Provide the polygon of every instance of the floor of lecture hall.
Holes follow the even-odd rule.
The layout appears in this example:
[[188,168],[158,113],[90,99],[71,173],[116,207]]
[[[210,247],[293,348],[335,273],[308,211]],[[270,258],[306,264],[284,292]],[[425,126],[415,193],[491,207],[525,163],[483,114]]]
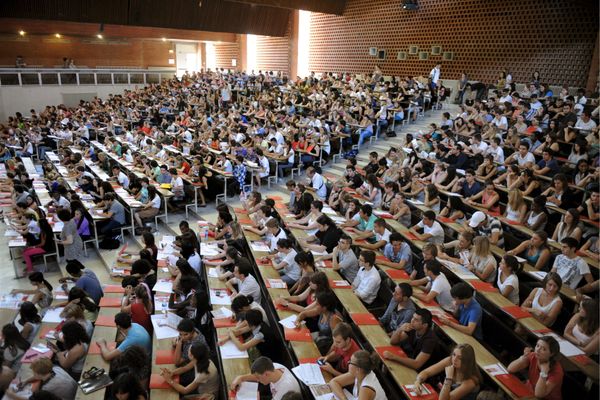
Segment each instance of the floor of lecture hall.
[[[450,112],[451,116],[460,111],[457,105],[446,103],[441,111],[428,112],[425,118],[420,118],[414,123],[404,126],[396,138],[381,138],[372,145],[363,147],[357,157],[358,165],[362,167],[368,163],[369,152],[376,151],[381,155],[386,153],[390,147],[400,147],[404,142],[404,138],[407,133],[427,132],[431,123],[440,124],[442,112]],[[15,279],[15,267],[19,270],[24,271],[25,265],[22,258],[10,261],[8,242],[3,234],[6,229],[6,224],[0,223],[0,259],[7,261],[0,263],[0,282],[4,284],[0,289],[0,295],[9,293],[13,289],[32,289],[27,278]],[[96,250],[88,244],[88,256],[81,260],[85,266],[95,272],[101,282],[108,284],[111,280],[109,274],[110,268],[115,261],[118,250]],[[197,231],[196,221],[202,219],[215,223],[217,218],[216,206],[213,202],[208,204],[206,208],[199,208],[197,215],[190,208],[190,226]],[[184,210],[176,213],[169,213],[169,222],[167,227],[163,222],[159,226],[157,236],[179,234],[178,225],[180,221],[186,219]],[[285,177],[280,184],[276,184],[269,188],[265,184],[259,189],[264,197],[279,195],[285,203],[290,195],[285,186]],[[52,257],[49,261],[49,272],[43,273],[47,280],[55,287],[59,287],[58,280],[61,276],[55,261]],[[342,175],[346,164],[342,161],[335,164],[329,163],[323,168],[323,172],[335,175]],[[141,236],[137,236],[135,240],[129,235],[125,235],[129,250],[138,249],[141,242]],[[239,196],[229,200],[227,204],[232,207],[240,207]],[[303,174],[299,179],[303,181],[307,177]]]

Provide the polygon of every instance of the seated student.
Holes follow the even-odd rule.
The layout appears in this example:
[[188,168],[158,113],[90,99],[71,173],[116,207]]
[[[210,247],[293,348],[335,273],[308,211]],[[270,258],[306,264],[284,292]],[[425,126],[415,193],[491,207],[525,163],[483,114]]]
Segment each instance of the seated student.
[[486,236],[492,245],[496,245],[499,247],[503,247],[504,242],[503,235],[503,230],[501,222],[497,219],[489,216],[481,211],[476,211],[469,220],[465,222],[463,226],[465,230],[473,232],[475,236]]
[[384,314],[379,320],[380,323],[388,333],[393,332],[401,326],[411,321],[412,316],[415,311],[415,305],[410,299],[413,293],[412,287],[407,282],[403,282],[396,285],[393,289],[393,296]]
[[496,278],[497,262],[490,249],[490,243],[487,237],[483,236],[478,236],[473,239],[473,246],[470,253],[469,262],[465,267],[472,272],[480,279],[486,282],[493,283]]
[[423,213],[423,217],[421,221],[417,224],[410,228],[414,230],[419,229],[423,229],[423,234],[416,234],[418,239],[424,241],[438,245],[444,243],[444,231],[440,223],[436,221],[436,215],[434,211],[428,210]]
[[339,376],[347,372],[348,372],[350,360],[353,354],[361,349],[351,336],[352,336],[352,329],[350,325],[344,322],[340,322],[332,331],[333,343],[326,355],[319,358],[320,362],[324,364],[320,365],[321,370],[328,372],[334,376]]
[[581,301],[579,311],[572,316],[564,331],[564,337],[584,351],[588,356],[597,355],[599,350],[600,343],[599,336],[600,332],[599,327],[599,304],[597,299],[585,298]]
[[5,365],[4,366],[4,361],[0,352],[0,393],[5,393],[6,390],[17,374],[12,370],[12,369]]
[[280,227],[280,223],[274,218],[266,221],[266,227],[268,231],[266,238],[269,244],[270,251],[273,253],[277,250],[277,242],[282,239],[287,239],[287,235],[285,231]]
[[333,342],[333,331],[343,320],[340,314],[336,312],[336,307],[337,299],[335,295],[332,291],[320,291],[316,297],[316,302],[320,308],[320,312],[316,324],[318,330],[311,332],[311,334],[318,349],[321,355],[327,353],[331,347]]
[[117,399],[121,399],[146,400],[148,397],[148,393],[136,375],[130,372],[124,372],[115,378],[111,386],[112,395]]
[[282,400],[283,396],[290,392],[301,394],[300,386],[294,375],[284,366],[280,364],[272,362],[268,357],[261,356],[254,361],[251,366],[251,374],[237,376],[230,385],[230,389],[235,391],[244,382],[258,382],[263,385],[268,386],[272,395],[272,400]]
[[372,213],[373,211],[371,206],[367,204],[360,206],[358,214],[358,223],[355,227],[359,232],[355,235],[355,240],[363,239],[367,239],[373,237],[374,224],[377,217]]
[[536,270],[544,270],[551,256],[550,250],[548,246],[548,235],[545,231],[541,230],[533,233],[530,240],[526,240],[510,251],[506,252],[506,254],[525,258],[529,264],[531,264]]
[[412,257],[412,252],[409,245],[404,240],[402,235],[398,232],[394,232],[389,235],[389,239],[383,250],[383,254],[386,259],[377,261],[378,264],[398,269],[402,269],[410,274],[413,272]]
[[[251,296],[254,301],[260,302],[261,298],[260,286],[252,274],[252,267],[250,263],[247,259],[241,259],[238,265],[235,266],[234,271],[234,277],[225,283],[227,287],[232,293],[232,299],[240,295]],[[237,284],[237,289],[233,286]]]
[[220,382],[219,372],[210,357],[210,351],[207,345],[203,343],[193,343],[187,350],[189,361],[193,369],[194,375],[192,381],[188,384],[184,384],[180,381],[179,383],[173,380],[173,376],[180,374],[180,368],[172,371],[165,368],[161,368],[161,374],[169,385],[178,393],[184,395],[195,393],[199,394],[203,400],[213,400],[218,398]]
[[[459,264],[466,265],[470,262],[471,252],[473,245],[473,233],[466,231],[459,233],[458,239],[447,243],[442,244],[439,254],[439,258],[445,260]],[[452,257],[442,251],[449,249],[453,249],[454,253],[454,257]]]
[[383,355],[386,359],[395,361],[412,369],[419,370],[428,362],[436,347],[437,338],[432,328],[432,313],[428,310],[423,308],[415,311],[410,321],[399,326],[393,333],[390,340],[391,345],[400,345],[408,357],[400,357],[390,351],[385,351]]
[[120,202],[116,200],[116,193],[108,193],[103,196],[104,207],[100,216],[108,219],[108,222],[104,224],[102,228],[100,229],[100,233],[106,235],[119,228],[126,224],[125,208]]
[[352,283],[352,287],[354,292],[361,300],[367,304],[371,304],[376,299],[380,287],[381,279],[379,272],[375,267],[375,253],[369,250],[365,250],[360,253],[359,260],[359,264],[360,268],[355,279]]
[[443,272],[440,271],[442,267],[439,261],[433,259],[424,263],[425,277],[420,279],[410,281],[410,286],[424,286],[424,293],[414,293],[413,296],[422,301],[428,303],[435,299],[440,306],[446,310],[453,312],[455,308],[450,291],[451,290],[451,286]]
[[371,354],[364,350],[358,350],[352,357],[349,363],[349,368],[347,373],[336,377],[329,382],[329,386],[336,397],[342,399],[346,398],[343,388],[347,386],[353,385],[352,394],[355,399],[368,400],[386,400],[387,396],[374,372],[378,359],[376,354]]
[[275,357],[277,354],[272,345],[276,339],[272,329],[263,321],[263,317],[261,312],[257,310],[250,310],[245,313],[244,317],[248,326],[249,331],[245,338],[244,342],[240,341],[236,335],[231,329],[229,332],[229,336],[218,341],[220,346],[229,340],[231,340],[239,350],[248,350],[255,348],[259,351],[261,355],[269,357]]
[[265,311],[261,305],[248,296],[243,296],[238,296],[232,300],[231,309],[233,313],[232,320],[236,322],[236,326],[230,329],[238,336],[251,331],[245,319],[246,312],[253,309],[261,312],[265,324],[270,325]]
[[62,325],[61,330],[64,347],[64,351],[58,351],[57,347],[51,346],[51,349],[54,353],[55,358],[60,366],[74,378],[78,380],[82,372],[89,345],[90,338],[88,336],[84,327],[78,321],[68,321]]
[[[309,286],[300,295],[292,296],[283,296],[273,301],[283,307],[299,313],[297,317],[297,323],[306,318],[318,316],[321,312],[320,307],[316,299],[319,293],[325,291],[330,291],[329,281],[327,276],[324,272],[320,271],[312,274],[309,280]],[[298,304],[300,302],[305,302],[306,306],[304,307]]]
[[345,233],[341,233],[337,246],[335,246],[330,254],[325,255],[318,257],[316,261],[332,260],[332,267],[335,271],[339,271],[344,278],[349,282],[352,283],[358,272],[359,267],[356,255],[352,249],[352,238]]
[[242,226],[244,230],[252,232],[262,236],[269,233],[266,224],[269,220],[273,219],[274,212],[272,208],[267,205],[262,205],[252,216],[252,222],[254,226],[246,225]]
[[152,301],[145,286],[140,284],[129,290],[126,287],[126,294],[123,299],[121,306],[121,311],[131,315],[132,322],[136,323],[144,327],[150,335],[153,329],[150,316],[153,310],[153,306]]
[[452,355],[429,367],[418,374],[415,384],[417,390],[417,394],[420,394],[421,384],[427,380],[445,371],[445,377],[442,388],[439,394],[439,400],[474,400],[477,396],[482,380],[476,361],[474,349],[470,344],[458,344],[453,350]]
[[381,218],[375,219],[373,230],[375,234],[374,243],[370,243],[369,241],[356,243],[357,246],[368,250],[372,250],[376,251],[382,248],[388,244],[390,239],[391,232],[387,229],[387,225],[385,219]]
[[64,278],[60,278],[59,282],[63,284],[63,288],[66,293],[66,282],[68,281],[75,282],[75,286],[85,291],[97,305],[104,294],[99,280],[94,272],[89,269],[84,269],[85,267],[79,263],[69,262],[66,266],[66,270],[70,276]]
[[562,399],[561,391],[564,373],[558,358],[560,350],[559,344],[553,336],[544,336],[539,338],[533,351],[529,346],[524,349],[524,355],[511,362],[507,368],[507,372],[515,374],[527,368],[527,374],[528,378],[526,383],[534,392],[534,396],[541,399],[556,400]]
[[338,243],[342,232],[332,220],[327,215],[321,215],[316,219],[317,231],[312,237],[310,236],[305,239],[298,239],[300,246],[307,250],[313,250],[320,253],[325,252],[330,254]]
[[[32,386],[32,392],[45,391],[61,399],[74,399],[78,388],[77,382],[62,368],[53,364],[49,358],[42,357],[35,360],[31,363],[30,368],[33,373],[31,377],[21,383],[27,385],[36,381],[38,384]],[[6,394],[7,398],[13,400],[26,400],[30,398],[20,395],[16,394],[12,387],[8,387]]]
[[514,304],[519,304],[519,279],[517,274],[521,271],[521,266],[516,257],[508,254],[505,254],[500,261],[498,277],[497,278],[497,286],[501,294]]
[[34,340],[37,333],[41,325],[42,319],[35,305],[29,301],[25,301],[20,305],[19,310],[19,315],[15,321],[15,324],[20,331],[21,335],[30,343]]
[[136,380],[140,382],[143,387],[147,387],[150,379],[152,366],[150,356],[145,349],[136,345],[134,345],[129,347],[121,354],[111,362],[111,366],[108,375],[114,380],[120,375],[124,373],[130,373],[134,376]]
[[534,174],[541,176],[553,177],[557,173],[560,171],[560,167],[557,161],[554,157],[554,151],[550,148],[545,148],[542,154],[542,158],[537,164],[533,166]]
[[14,324],[5,324],[2,329],[2,339],[3,365],[9,367],[17,372],[20,366],[19,362],[24,353],[29,349],[30,343],[22,336],[17,328]]
[[526,300],[522,303],[521,307],[532,314],[540,322],[547,327],[551,327],[554,323],[560,312],[563,303],[559,293],[562,286],[562,279],[556,272],[549,272],[542,281],[542,286],[532,290]]
[[277,243],[278,252],[275,256],[271,256],[273,268],[278,271],[281,276],[281,279],[290,287],[294,285],[300,278],[301,274],[301,270],[295,259],[297,253],[293,247],[290,239],[280,239]]
[[188,275],[182,277],[179,283],[179,287],[175,289],[169,298],[168,309],[175,310],[176,314],[184,318],[193,318],[195,313],[196,309],[193,303],[195,297],[199,294],[207,294],[201,287],[200,280],[197,276]]
[[568,237],[561,241],[561,254],[557,256],[552,267],[552,272],[556,272],[562,279],[563,283],[574,289],[578,287],[583,277],[587,283],[591,283],[593,278],[588,265],[586,261],[576,254],[578,244],[578,240]]
[[454,315],[459,323],[454,322],[444,316],[440,318],[442,323],[468,335],[472,336],[481,341],[483,339],[482,326],[482,309],[480,305],[474,297],[474,289],[465,282],[460,282],[451,287],[451,294],[457,307]]
[[110,350],[105,339],[101,339],[95,343],[100,347],[100,349],[102,358],[106,361],[111,361],[120,355],[128,348],[132,346],[137,345],[144,348],[149,355],[151,351],[152,341],[150,336],[144,327],[136,323],[132,323],[130,314],[122,312],[115,315],[114,320],[117,328],[125,339],[114,350]]
[[143,220],[148,219],[150,220],[159,213],[161,208],[162,202],[161,198],[158,193],[156,187],[151,185],[147,187],[149,201],[144,204],[141,208],[137,209],[134,213],[135,222],[137,227],[144,227]]

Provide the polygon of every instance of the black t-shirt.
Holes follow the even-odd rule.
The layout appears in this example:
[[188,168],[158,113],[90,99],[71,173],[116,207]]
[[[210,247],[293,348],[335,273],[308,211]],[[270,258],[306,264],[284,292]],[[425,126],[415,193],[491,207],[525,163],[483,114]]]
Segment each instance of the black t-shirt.
[[401,343],[401,347],[410,358],[414,359],[422,352],[426,354],[433,354],[436,346],[436,338],[433,331],[430,327],[425,334],[421,337],[417,337],[416,330],[409,331],[407,334],[408,338]]
[[332,253],[333,249],[337,246],[342,232],[338,229],[337,229],[331,227],[325,231],[318,231],[315,235],[319,241],[320,244],[326,247],[328,253]]
[[346,180],[350,183],[351,183],[350,187],[354,189],[356,189],[362,186],[363,182],[363,181],[362,177],[358,174],[355,174],[352,178],[348,177],[346,177]]

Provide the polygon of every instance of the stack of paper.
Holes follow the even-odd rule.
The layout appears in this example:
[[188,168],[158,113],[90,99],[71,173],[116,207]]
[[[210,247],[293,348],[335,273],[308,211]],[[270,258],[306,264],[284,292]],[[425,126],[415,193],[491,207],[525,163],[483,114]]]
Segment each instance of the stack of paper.
[[218,254],[219,254],[219,250],[218,245],[214,244],[211,244],[202,242],[200,245],[201,246],[200,250],[200,254],[203,256],[214,256]]
[[299,366],[292,368],[292,372],[297,376],[297,378],[307,385],[319,385],[326,384],[320,368],[317,364],[311,363],[309,364],[300,364]]
[[207,276],[209,277],[218,278],[219,276],[219,272],[218,274],[217,268],[209,268],[208,271]]
[[64,307],[59,307],[61,308],[49,309],[48,309],[44,316],[42,320],[42,322],[49,323],[58,323],[62,322],[62,318],[60,316],[61,312],[63,311]]
[[258,382],[242,382],[237,391],[236,394],[235,400],[256,400],[258,397]]
[[262,252],[269,252],[270,250],[269,246],[264,242],[260,241],[253,241],[255,242],[251,242],[251,247],[253,251]]
[[168,293],[172,293],[173,289],[173,282],[169,280],[161,279],[157,281],[152,290],[155,292]]
[[[228,341],[219,347],[222,359],[232,359],[247,358],[249,357],[247,351],[243,351],[238,349],[236,345],[232,341]],[[256,399],[256,397],[253,398]]]
[[223,307],[218,308],[218,309],[211,311],[212,314],[215,319],[231,318],[233,316],[233,312],[230,309]]
[[489,375],[494,376],[508,374],[508,372],[504,366],[500,363],[495,363],[497,364],[493,364],[487,365],[483,367],[484,369]]
[[212,305],[231,305],[231,300],[226,290],[217,290],[211,289],[210,292],[210,300]]
[[555,333],[547,333],[548,336],[553,336],[558,342],[560,346],[560,352],[566,357],[571,357],[586,354],[582,350],[567,340],[561,337]]
[[294,314],[290,316],[279,321],[280,324],[286,328],[295,329],[296,327],[295,323],[297,319],[297,314]]
[[154,333],[157,339],[161,340],[162,339],[179,337],[179,333],[176,328],[182,318],[172,313],[168,313],[166,314],[156,314],[151,316],[151,321],[154,329]]

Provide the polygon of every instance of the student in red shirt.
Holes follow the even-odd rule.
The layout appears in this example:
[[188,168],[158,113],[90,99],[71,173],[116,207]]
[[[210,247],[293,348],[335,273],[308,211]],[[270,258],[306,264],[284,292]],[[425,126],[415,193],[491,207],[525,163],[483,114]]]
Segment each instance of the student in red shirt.
[[561,388],[563,379],[563,370],[557,359],[560,349],[559,344],[553,336],[544,336],[539,338],[534,351],[529,347],[524,348],[524,355],[515,360],[509,365],[507,369],[509,373],[516,373],[528,367],[528,379],[526,383],[534,390],[535,397],[548,400],[562,400]]
[[350,325],[340,321],[333,330],[332,334],[333,338],[333,343],[329,351],[324,357],[320,357],[317,361],[319,364],[321,369],[330,373],[334,376],[338,376],[348,372],[348,366],[351,358],[354,353],[360,350],[360,348],[355,341],[351,338],[352,330]]

